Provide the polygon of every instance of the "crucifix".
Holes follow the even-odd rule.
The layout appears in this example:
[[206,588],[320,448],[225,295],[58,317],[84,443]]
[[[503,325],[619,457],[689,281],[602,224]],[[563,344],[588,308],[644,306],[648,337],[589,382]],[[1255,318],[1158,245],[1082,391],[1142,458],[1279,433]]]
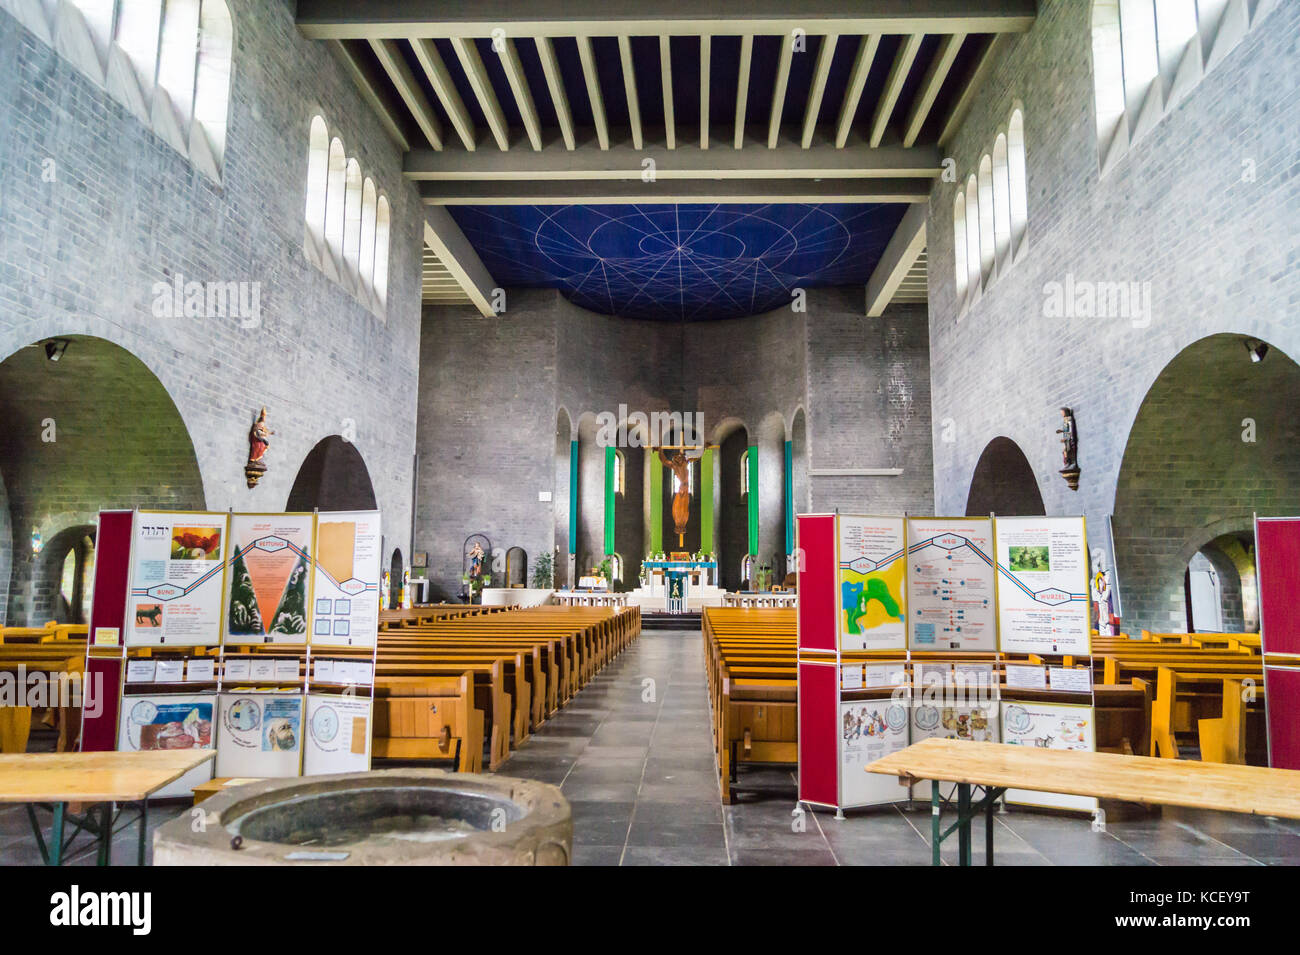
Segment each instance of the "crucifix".
[[[657,453],[661,462],[673,472],[676,483],[672,504],[672,514],[675,530],[679,540],[679,547],[684,546],[684,535],[689,519],[690,497],[689,468],[691,461],[699,458],[705,450],[704,446],[674,445],[666,445],[659,448]],[[665,451],[675,451],[670,457]]]

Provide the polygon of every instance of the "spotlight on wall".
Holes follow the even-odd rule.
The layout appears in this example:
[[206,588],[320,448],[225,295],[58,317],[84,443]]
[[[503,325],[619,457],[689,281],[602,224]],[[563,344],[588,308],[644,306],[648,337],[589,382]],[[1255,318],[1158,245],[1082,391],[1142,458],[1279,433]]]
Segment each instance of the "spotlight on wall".
[[1251,363],[1259,363],[1263,361],[1270,347],[1264,342],[1254,339],[1246,339],[1244,343],[1247,350],[1250,356]]
[[66,351],[69,344],[69,340],[59,339],[52,339],[44,342],[44,348],[47,359],[52,362],[58,362],[63,356]]

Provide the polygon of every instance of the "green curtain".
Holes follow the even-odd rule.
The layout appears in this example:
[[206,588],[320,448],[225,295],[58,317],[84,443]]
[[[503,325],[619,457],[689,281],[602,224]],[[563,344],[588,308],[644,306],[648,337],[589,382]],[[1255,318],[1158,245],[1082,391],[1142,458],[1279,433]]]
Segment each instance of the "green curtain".
[[578,518],[579,478],[579,446],[577,440],[572,440],[570,451],[569,478],[569,516],[568,551],[570,555],[576,555]]
[[663,483],[665,469],[657,454],[648,449],[646,453],[651,454],[650,465],[650,525],[649,552],[656,554],[663,550]]
[[748,490],[747,494],[748,512],[748,554],[757,556],[759,537],[759,498],[758,491],[759,487],[758,450],[757,446],[750,445],[748,449]]
[[605,449],[604,495],[605,501],[604,528],[604,552],[607,556],[615,553],[615,474],[617,450],[611,446]]
[[714,450],[706,447],[700,460],[700,477],[701,551],[707,554],[714,552]]
[[791,555],[794,551],[794,507],[792,462],[793,458],[792,449],[792,441],[784,441],[784,500],[786,555]]

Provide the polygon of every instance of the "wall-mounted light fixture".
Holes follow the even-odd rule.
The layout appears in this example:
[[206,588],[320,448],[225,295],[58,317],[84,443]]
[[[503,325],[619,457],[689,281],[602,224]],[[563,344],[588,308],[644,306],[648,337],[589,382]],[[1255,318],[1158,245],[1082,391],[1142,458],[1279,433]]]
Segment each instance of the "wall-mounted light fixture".
[[1263,361],[1270,347],[1265,343],[1256,339],[1248,339],[1243,342],[1250,356],[1251,363],[1259,363]]
[[63,339],[49,339],[44,344],[44,348],[47,359],[52,362],[57,362],[62,358],[66,351],[70,341]]

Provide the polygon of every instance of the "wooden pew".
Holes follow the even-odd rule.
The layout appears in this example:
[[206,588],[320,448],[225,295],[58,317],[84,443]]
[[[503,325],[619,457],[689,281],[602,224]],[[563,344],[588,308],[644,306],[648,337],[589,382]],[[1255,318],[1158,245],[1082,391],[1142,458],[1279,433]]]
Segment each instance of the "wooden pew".
[[374,758],[412,760],[454,760],[459,771],[478,772],[482,769],[484,712],[473,706],[473,673],[465,672],[457,676],[386,677],[376,685],[374,733],[372,751]]
[[[59,678],[84,672],[85,645],[72,639],[58,643],[0,645],[0,671],[13,673],[15,681],[19,673],[43,673],[49,681],[47,691],[52,695],[60,689]],[[27,706],[0,706],[0,754],[26,753],[31,728],[32,708]],[[79,707],[59,705],[62,700],[50,699],[51,709],[56,713],[57,751],[62,752],[73,748],[79,731]],[[26,687],[16,686],[21,693]]]

